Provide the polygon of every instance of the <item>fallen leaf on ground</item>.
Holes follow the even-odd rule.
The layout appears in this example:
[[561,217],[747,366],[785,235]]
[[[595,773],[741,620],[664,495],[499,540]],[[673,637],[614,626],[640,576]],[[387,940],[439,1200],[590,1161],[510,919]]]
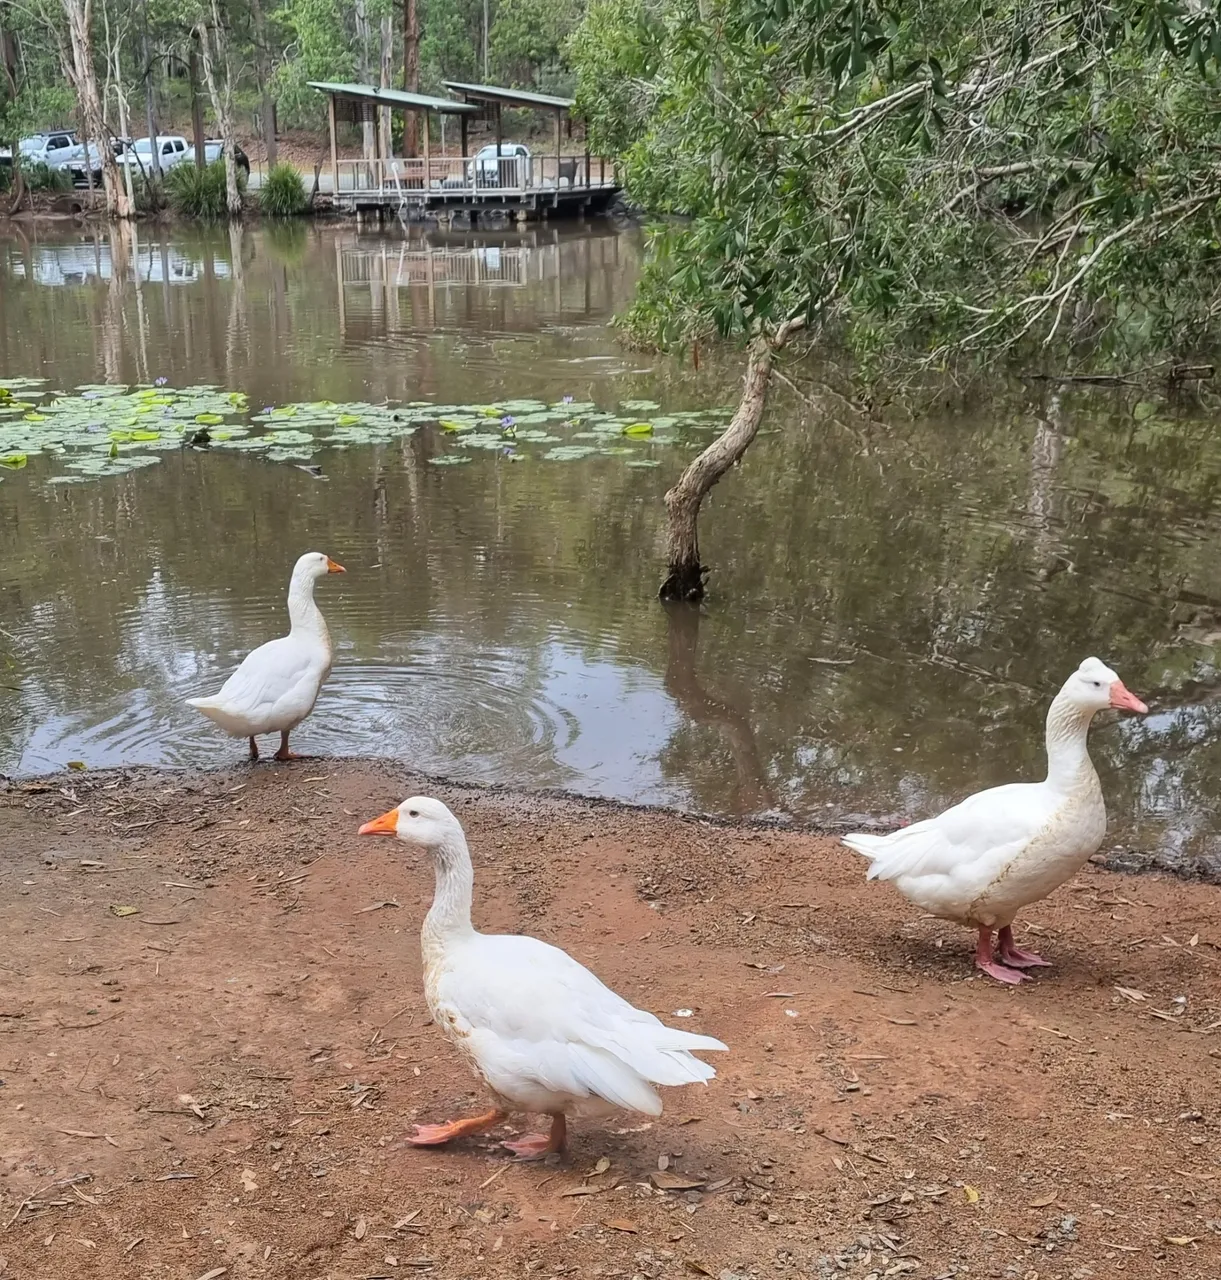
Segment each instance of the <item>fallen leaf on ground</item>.
[[623,1219],[613,1219],[606,1221],[603,1225],[609,1229],[621,1232],[635,1234],[638,1230],[636,1224],[629,1220]]
[[1198,1237],[1184,1236],[1167,1236],[1163,1239],[1168,1243],[1178,1246],[1187,1246],[1195,1242]]
[[672,1172],[657,1171],[650,1174],[650,1180],[658,1190],[689,1190],[701,1188],[705,1185],[705,1179],[693,1178]]
[[357,1219],[354,1229],[354,1235],[357,1240],[362,1240],[367,1233],[368,1225],[363,1216]]
[[253,1192],[258,1189],[258,1183],[252,1170],[246,1168],[241,1172],[240,1179],[246,1192]]
[[109,909],[112,914],[117,917],[128,917],[139,913],[139,908],[128,905],[120,905],[112,904]]
[[596,1176],[606,1172],[611,1167],[611,1162],[608,1157],[602,1156],[597,1162],[593,1171]]
[[1057,1192],[1050,1192],[1038,1196],[1029,1202],[1029,1208],[1043,1208],[1055,1202],[1057,1198]]
[[967,1203],[974,1204],[979,1202],[980,1198],[980,1194],[977,1189],[969,1185],[964,1185],[963,1188]]

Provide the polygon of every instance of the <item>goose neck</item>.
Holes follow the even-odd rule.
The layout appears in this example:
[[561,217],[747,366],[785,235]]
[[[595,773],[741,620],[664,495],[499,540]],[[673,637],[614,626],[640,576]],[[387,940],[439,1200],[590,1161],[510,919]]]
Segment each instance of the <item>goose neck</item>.
[[1046,725],[1046,745],[1048,761],[1048,782],[1067,789],[1095,774],[1087,746],[1089,729],[1094,715],[1094,710],[1084,708],[1059,695],[1053,702],[1048,714]]
[[471,910],[473,887],[473,869],[465,839],[460,832],[447,837],[433,852],[435,871],[435,890],[433,903],[424,921],[423,934],[426,943],[440,943],[469,936],[473,933]]
[[288,596],[288,611],[293,632],[303,632],[325,636],[327,634],[324,619],[314,600],[314,577],[304,575],[294,575],[291,581]]

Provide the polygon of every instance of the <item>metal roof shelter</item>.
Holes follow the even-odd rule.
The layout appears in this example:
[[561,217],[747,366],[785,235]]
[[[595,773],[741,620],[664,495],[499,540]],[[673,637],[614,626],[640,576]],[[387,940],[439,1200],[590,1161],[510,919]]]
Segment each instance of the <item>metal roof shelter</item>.
[[574,105],[574,99],[542,94],[530,91],[486,85],[470,84],[452,81],[444,81],[445,87],[456,93],[462,94],[465,101],[474,100],[500,103],[506,105],[569,112]]
[[[447,80],[443,83],[447,89],[462,96],[465,104],[474,101],[494,108],[494,125],[498,157],[500,153],[503,135],[502,110],[504,106],[554,112],[556,120],[555,147],[557,174],[562,170],[562,139],[566,117],[571,138],[571,113],[575,99],[500,86],[472,84]],[[587,149],[585,160],[588,171],[589,158]]]
[[[339,175],[337,133],[337,122],[360,123],[376,119],[375,113],[378,108],[423,114],[423,154],[426,164],[430,156],[430,138],[429,121],[431,113],[455,115],[460,118],[463,157],[467,154],[467,126],[470,118],[479,109],[469,103],[365,84],[326,82],[308,82],[309,86],[328,97],[328,119],[333,191],[339,192]],[[380,147],[380,130],[374,130],[375,148]],[[378,155],[376,159],[381,162],[389,158]]]

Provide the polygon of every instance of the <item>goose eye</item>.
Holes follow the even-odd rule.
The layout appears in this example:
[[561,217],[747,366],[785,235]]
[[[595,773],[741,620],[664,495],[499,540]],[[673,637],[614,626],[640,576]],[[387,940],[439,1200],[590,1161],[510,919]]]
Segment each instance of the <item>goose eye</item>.
[[409,810],[409,816],[413,818],[419,817],[419,813],[418,810]]

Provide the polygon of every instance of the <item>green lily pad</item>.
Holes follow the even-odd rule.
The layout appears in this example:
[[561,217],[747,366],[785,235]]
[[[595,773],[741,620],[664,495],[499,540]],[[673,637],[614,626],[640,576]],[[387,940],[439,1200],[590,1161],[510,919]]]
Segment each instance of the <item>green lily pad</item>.
[[0,466],[14,470],[23,468],[27,465],[28,459],[28,455],[24,453],[13,453],[0,456]]
[[429,459],[429,464],[437,466],[453,466],[467,464],[472,460],[469,456],[449,454],[447,455],[439,455]]
[[645,422],[637,422],[622,427],[622,434],[631,437],[642,437],[651,436],[654,432],[653,424]]

